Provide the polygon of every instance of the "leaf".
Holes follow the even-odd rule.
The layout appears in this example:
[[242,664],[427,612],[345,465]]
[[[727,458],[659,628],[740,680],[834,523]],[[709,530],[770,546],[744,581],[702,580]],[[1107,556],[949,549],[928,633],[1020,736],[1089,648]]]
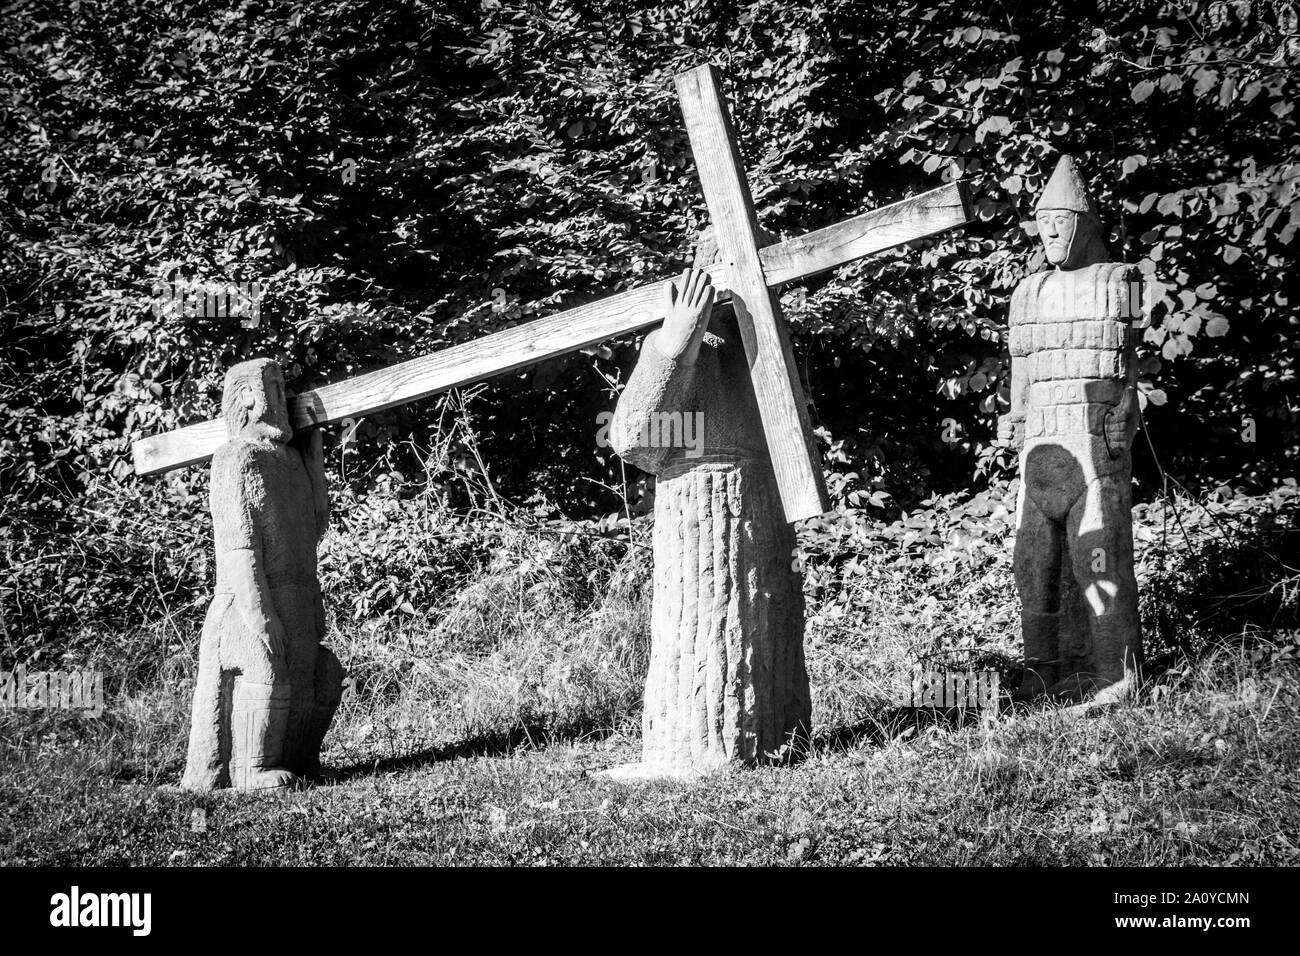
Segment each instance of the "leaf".
[[1182,210],[1182,191],[1167,193],[1161,197],[1157,204],[1157,211],[1163,215],[1170,215],[1181,214]]
[[1194,95],[1198,97],[1203,96],[1216,86],[1218,82],[1218,74],[1217,70],[1211,69],[1202,69],[1193,74],[1196,81],[1193,91]]
[[1007,116],[1001,115],[995,115],[987,118],[980,124],[976,131],[976,141],[982,143],[988,132],[1001,133],[1007,133],[1011,131],[1011,124]]
[[1205,324],[1205,332],[1207,336],[1214,338],[1225,336],[1229,328],[1229,323],[1226,317],[1216,314]]
[[1144,155],[1138,154],[1134,154],[1124,159],[1122,163],[1122,175],[1127,176],[1131,174],[1139,168],[1147,164],[1147,159]]
[[1144,80],[1135,85],[1131,93],[1131,97],[1135,103],[1142,103],[1151,96],[1157,86],[1154,82]]

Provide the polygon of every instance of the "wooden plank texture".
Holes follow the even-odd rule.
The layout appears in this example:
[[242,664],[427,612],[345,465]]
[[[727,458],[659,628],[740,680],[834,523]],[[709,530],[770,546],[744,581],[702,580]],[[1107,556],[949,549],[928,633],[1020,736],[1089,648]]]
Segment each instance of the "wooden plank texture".
[[[289,398],[291,419],[296,428],[307,428],[369,414],[554,357],[660,323],[663,319],[660,282],[539,319],[469,342]],[[828,227],[760,249],[758,254],[767,287],[774,287],[821,272],[890,247],[962,225],[972,217],[962,187],[950,185],[860,215]],[[221,420],[210,420],[133,442],[136,474],[157,473],[202,462],[226,439]],[[720,264],[708,269],[723,301],[728,297],[729,268]]]
[[769,289],[758,251],[756,217],[731,122],[712,65],[705,65],[678,75],[675,79],[696,166],[722,258],[729,270],[728,281],[737,318],[742,328],[754,388],[786,518],[792,522],[822,514],[830,508],[819,457],[813,445],[808,413],[778,299]]
[[[475,382],[662,322],[662,283],[652,284],[527,323],[289,398],[290,421],[297,430],[373,413],[469,383]],[[220,419],[137,440],[132,444],[136,474],[149,474],[197,463],[212,455],[227,437]],[[718,265],[709,271],[717,284],[725,290],[726,270]]]
[[974,218],[965,184],[955,183],[870,211],[821,229],[760,249],[759,253],[768,286],[773,287],[807,277],[908,242],[918,240],[962,225]]

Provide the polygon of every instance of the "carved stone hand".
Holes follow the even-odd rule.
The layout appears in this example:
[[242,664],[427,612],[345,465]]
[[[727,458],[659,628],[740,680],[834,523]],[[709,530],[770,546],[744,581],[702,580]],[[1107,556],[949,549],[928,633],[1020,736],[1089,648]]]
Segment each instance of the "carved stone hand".
[[707,272],[688,267],[677,282],[665,283],[664,295],[666,316],[665,323],[655,336],[655,347],[664,355],[683,365],[693,365],[708,327],[716,291]]

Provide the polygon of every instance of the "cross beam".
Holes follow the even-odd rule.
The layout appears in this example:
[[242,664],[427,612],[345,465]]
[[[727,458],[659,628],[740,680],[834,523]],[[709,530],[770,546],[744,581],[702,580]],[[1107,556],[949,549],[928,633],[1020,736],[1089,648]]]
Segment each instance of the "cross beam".
[[[901,244],[957,227],[972,219],[969,199],[961,183],[945,186],[785,241],[758,249],[754,212],[729,117],[712,66],[703,66],[677,76],[676,81],[699,175],[718,240],[721,261],[707,268],[721,300],[730,295],[740,324],[786,517],[792,521],[826,511],[826,494],[776,290],[781,286]],[[289,398],[289,415],[295,429],[310,428],[370,414],[503,373],[662,323],[662,283],[654,283]],[[208,459],[228,436],[220,418],[132,442],[136,474],[160,473]]]
[[[641,287],[382,369],[289,397],[290,420],[296,429],[310,428],[371,414],[662,323],[662,284]],[[948,185],[758,250],[769,288],[805,278],[898,245],[959,226],[969,219],[965,197],[957,185]],[[225,426],[219,418],[133,441],[134,464],[138,475],[158,473],[203,462],[226,440]],[[720,263],[707,268],[723,300],[729,292],[727,267]]]
[[759,252],[757,219],[739,153],[734,129],[711,64],[677,75],[675,81],[700,181],[715,231],[721,260],[726,263],[733,306],[750,367],[750,374],[785,515],[790,522],[819,515],[829,509],[829,498],[812,436],[808,413],[777,293],[769,289]]

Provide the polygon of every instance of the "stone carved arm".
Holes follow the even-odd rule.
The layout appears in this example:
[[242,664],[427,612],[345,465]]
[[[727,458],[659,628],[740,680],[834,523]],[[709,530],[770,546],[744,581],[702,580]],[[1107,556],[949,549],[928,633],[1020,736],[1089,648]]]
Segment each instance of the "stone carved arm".
[[232,458],[220,451],[214,461],[212,499],[215,537],[218,545],[218,582],[225,582],[233,594],[236,610],[244,626],[262,640],[273,658],[284,654],[285,633],[275,609],[264,567],[263,544],[256,502],[261,489],[253,488],[252,464],[237,453]]
[[240,621],[247,630],[259,637],[272,657],[282,656],[285,645],[285,629],[279,621],[266,578],[260,516],[257,512],[257,503],[265,493],[258,480],[256,460],[247,445],[223,445],[212,458],[212,487],[211,491],[213,536],[217,546],[217,584],[230,589]]
[[1010,410],[998,419],[997,439],[1018,452],[1023,446],[1029,386],[1029,380],[1023,359],[1012,356],[1010,362]]
[[324,465],[322,435],[320,428],[314,428],[307,431],[295,434],[291,444],[301,453],[312,488],[314,511],[316,518],[316,537],[318,542],[328,528],[329,514],[329,503],[328,486]]
[[706,272],[688,268],[677,282],[665,284],[665,321],[663,326],[648,335],[643,343],[636,367],[618,402],[610,430],[611,445],[621,457],[648,472],[657,473],[673,450],[656,442],[661,413],[686,410],[689,406],[695,380],[695,367],[712,311],[714,291]]
[[658,473],[673,450],[658,443],[660,414],[688,407],[696,379],[694,364],[682,364],[659,351],[655,333],[651,333],[643,342],[635,369],[618,401],[610,428],[610,441],[614,451],[627,461],[650,473]]
[[1138,366],[1135,346],[1137,334],[1131,318],[1142,305],[1131,303],[1129,297],[1135,293],[1140,294],[1140,274],[1134,269],[1116,269],[1110,277],[1109,286],[1111,313],[1122,326],[1120,340],[1125,343],[1120,357],[1119,372],[1124,385],[1119,401],[1106,416],[1104,428],[1107,445],[1112,458],[1118,457],[1130,448],[1139,423],[1140,407],[1138,396]]
[[1029,365],[1025,358],[1026,350],[1026,283],[1022,281],[1012,292],[1008,309],[1008,348],[1010,353],[1009,370],[1009,411],[998,418],[996,439],[999,444],[1007,445],[1017,452],[1023,447],[1030,381],[1027,373]]
[[231,551],[221,557],[226,564],[227,578],[233,585],[236,607],[245,626],[262,640],[272,657],[280,657],[284,654],[285,633],[274,607],[264,569],[261,547]]
[[1133,330],[1129,328],[1124,331],[1130,341],[1121,358],[1121,374],[1124,384],[1120,399],[1106,416],[1104,428],[1107,445],[1112,458],[1118,457],[1130,448],[1138,426],[1140,410],[1137,385],[1137,362],[1132,343]]

